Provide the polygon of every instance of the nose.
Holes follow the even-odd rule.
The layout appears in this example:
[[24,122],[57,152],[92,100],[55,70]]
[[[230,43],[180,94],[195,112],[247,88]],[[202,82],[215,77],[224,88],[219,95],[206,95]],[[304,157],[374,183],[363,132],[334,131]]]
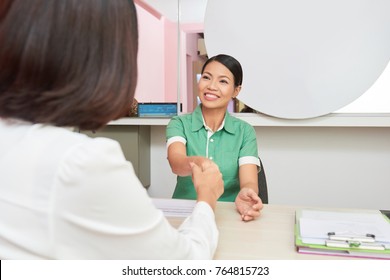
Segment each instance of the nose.
[[217,89],[216,82],[216,81],[212,79],[210,80],[209,81],[209,82],[207,86],[208,89],[213,90]]

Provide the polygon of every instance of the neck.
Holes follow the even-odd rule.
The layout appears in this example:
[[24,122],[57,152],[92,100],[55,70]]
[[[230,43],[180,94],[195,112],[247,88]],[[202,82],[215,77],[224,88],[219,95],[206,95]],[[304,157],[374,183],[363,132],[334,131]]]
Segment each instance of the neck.
[[221,110],[213,109],[202,108],[202,113],[204,120],[206,124],[212,131],[216,131],[221,125],[224,119],[226,111],[225,109]]

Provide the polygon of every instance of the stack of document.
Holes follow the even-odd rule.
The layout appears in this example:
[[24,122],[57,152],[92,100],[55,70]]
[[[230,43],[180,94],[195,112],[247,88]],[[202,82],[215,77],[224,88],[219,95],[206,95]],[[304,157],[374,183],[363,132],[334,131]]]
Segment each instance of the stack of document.
[[197,201],[196,200],[176,199],[157,198],[153,198],[153,202],[155,206],[163,212],[165,217],[187,217],[191,215],[195,206]]
[[324,211],[308,209],[305,209],[296,211],[295,236],[295,244],[299,253],[360,257],[369,258],[390,259],[390,220],[379,211],[369,211],[365,212],[349,211]]

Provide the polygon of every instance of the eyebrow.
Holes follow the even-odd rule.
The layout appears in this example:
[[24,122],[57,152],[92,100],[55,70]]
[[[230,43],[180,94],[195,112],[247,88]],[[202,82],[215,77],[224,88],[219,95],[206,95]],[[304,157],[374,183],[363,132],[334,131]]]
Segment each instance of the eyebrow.
[[[225,75],[220,75],[222,76],[218,76],[218,78],[225,78],[229,80],[231,80],[231,78],[229,78],[229,77]],[[213,76],[210,72],[204,71],[203,74],[207,74],[211,76]]]

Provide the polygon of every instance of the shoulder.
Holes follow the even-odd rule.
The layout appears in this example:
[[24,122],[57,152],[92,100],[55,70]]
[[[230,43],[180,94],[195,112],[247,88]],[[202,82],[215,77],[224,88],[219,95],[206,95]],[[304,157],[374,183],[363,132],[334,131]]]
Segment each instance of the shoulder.
[[190,122],[192,119],[192,113],[186,113],[184,114],[172,117],[170,121],[169,120],[169,124],[172,123],[178,122],[183,123]]
[[173,135],[183,131],[186,130],[191,127],[192,123],[192,113],[188,113],[181,115],[172,117],[167,126],[167,133],[172,136]]
[[82,133],[76,132],[71,129],[64,128],[46,125],[33,125],[30,130],[27,138],[25,142],[29,144],[33,148],[45,155],[45,160],[41,160],[42,164],[51,164],[58,167],[57,171],[66,170],[83,171],[94,168],[97,170],[115,162],[124,162],[125,159],[120,146],[117,141],[107,138],[100,137],[92,138]]
[[100,137],[92,138],[82,133],[77,132],[70,128],[69,129],[65,128],[50,126],[41,125],[36,127],[35,131],[31,132],[33,138],[41,138],[47,145],[52,147],[57,150],[61,150],[64,152],[76,149],[83,153],[89,152],[93,152],[97,154],[105,154],[107,149],[111,150],[114,149],[120,149],[120,145],[117,141],[107,138]]
[[79,166],[82,165],[86,167],[90,167],[95,169],[104,168],[113,164],[117,164],[120,162],[122,163],[126,161],[120,145],[117,141],[108,138],[100,137],[92,138],[78,133],[74,133],[73,135],[69,136],[68,143],[71,144],[64,148],[67,152],[63,154],[64,162],[71,163]]
[[240,130],[245,131],[249,133],[255,133],[254,127],[247,122],[243,120],[231,115],[232,114],[227,114],[227,121],[233,126],[235,130],[239,129]]
[[241,124],[239,125],[246,126],[252,126],[249,123],[241,119],[230,114],[227,115],[230,120],[234,123]]

